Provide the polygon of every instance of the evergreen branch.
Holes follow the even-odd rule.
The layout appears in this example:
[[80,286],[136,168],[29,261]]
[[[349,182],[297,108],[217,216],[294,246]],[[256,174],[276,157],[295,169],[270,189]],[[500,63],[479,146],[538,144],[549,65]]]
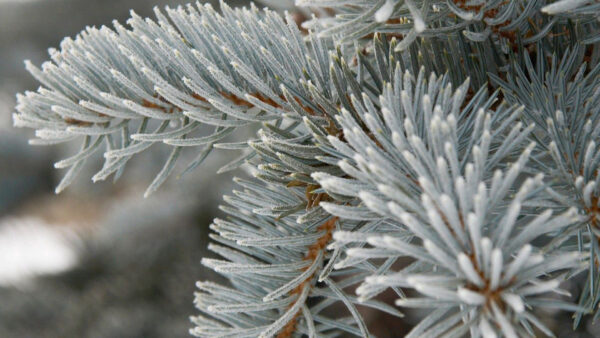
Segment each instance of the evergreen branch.
[[[32,140],[35,144],[67,142],[87,135],[93,138],[94,148],[85,147],[70,160],[57,163],[59,167],[81,166],[90,155],[106,143],[105,166],[94,180],[101,180],[121,170],[131,156],[161,142],[177,148],[202,146],[202,155],[236,128],[255,122],[281,120],[290,107],[281,90],[282,83],[300,97],[309,95],[299,81],[307,78],[318,88],[328,87],[327,57],[328,41],[313,38],[307,43],[293,24],[287,23],[272,11],[259,12],[253,5],[250,9],[231,9],[222,2],[220,15],[209,4],[166,9],[168,18],[155,8],[156,21],[144,20],[132,12],[128,30],[115,21],[115,31],[108,28],[88,28],[74,39],[66,38],[61,44],[61,50],[50,50],[52,60],[43,64],[41,70],[27,62],[27,68],[44,87],[18,96],[17,112],[14,116],[15,126],[36,128],[41,140]],[[155,190],[171,172],[181,150],[175,150],[147,192]],[[213,132],[196,138],[200,125],[213,126]],[[59,184],[58,192],[66,187],[75,175],[67,175],[68,180]],[[148,129],[156,123],[162,123],[156,130]]]

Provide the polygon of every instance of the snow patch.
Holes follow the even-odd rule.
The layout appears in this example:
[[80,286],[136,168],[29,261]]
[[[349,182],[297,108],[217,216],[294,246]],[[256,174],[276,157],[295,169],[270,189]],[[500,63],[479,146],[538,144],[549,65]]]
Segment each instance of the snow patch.
[[54,226],[49,225],[41,220],[33,218],[7,218],[0,221],[0,286],[18,286],[40,275],[61,273],[68,270],[77,264],[78,258],[77,248],[79,241],[73,232]]

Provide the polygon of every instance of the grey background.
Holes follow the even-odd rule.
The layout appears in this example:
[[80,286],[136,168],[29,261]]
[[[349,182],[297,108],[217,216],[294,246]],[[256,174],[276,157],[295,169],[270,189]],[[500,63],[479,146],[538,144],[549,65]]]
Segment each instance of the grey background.
[[179,180],[172,178],[156,193],[146,200],[142,197],[144,190],[162,166],[166,150],[158,147],[132,161],[121,179],[115,185],[111,180],[93,184],[90,178],[101,166],[99,159],[90,161],[73,186],[58,196],[53,191],[65,171],[53,169],[53,163],[73,153],[75,145],[44,147],[30,147],[26,141],[33,136],[33,130],[12,128],[11,115],[14,111],[15,93],[37,89],[38,85],[24,68],[23,60],[28,59],[38,66],[47,59],[47,48],[57,47],[64,36],[74,36],[86,26],[111,25],[113,18],[125,23],[132,8],[143,17],[152,16],[152,6],[177,5],[187,1],[115,0],[64,0],[12,1],[0,0],[0,228],[23,219],[34,219],[53,227],[74,232],[78,238],[79,264],[69,272],[34,279],[22,285],[0,286],[0,337],[189,337],[188,329],[192,327],[189,316],[197,314],[192,303],[196,280],[219,278],[200,266],[200,259],[206,255],[207,230],[223,194],[231,189],[231,175],[213,176],[217,168],[237,153],[213,155],[204,166]]

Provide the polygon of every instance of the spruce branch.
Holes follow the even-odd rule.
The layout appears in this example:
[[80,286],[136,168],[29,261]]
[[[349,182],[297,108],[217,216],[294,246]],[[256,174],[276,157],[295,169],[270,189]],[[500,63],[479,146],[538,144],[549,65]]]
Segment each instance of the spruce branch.
[[[119,173],[131,157],[160,142],[174,147],[171,156],[148,190],[147,194],[155,190],[172,171],[181,149],[187,147],[200,148],[198,159],[189,165],[197,166],[216,144],[236,129],[257,122],[282,120],[292,104],[283,97],[282,86],[293,92],[296,100],[301,101],[308,95],[298,81],[307,79],[326,96],[329,91],[327,51],[330,41],[313,38],[307,43],[290,18],[287,22],[271,10],[262,12],[252,5],[251,9],[232,9],[222,2],[220,15],[209,4],[165,9],[168,17],[155,8],[156,21],[142,19],[133,12],[129,21],[130,31],[115,21],[115,29],[89,27],[74,39],[66,38],[61,44],[61,50],[49,50],[52,60],[43,64],[41,70],[27,62],[27,68],[43,86],[37,91],[19,95],[14,122],[16,126],[35,128],[37,137],[31,144],[55,144],[84,138],[84,145],[81,151],[72,157],[56,164],[58,168],[71,168],[56,191],[61,191],[71,182],[87,158],[105,145],[105,165],[92,179],[101,181],[114,173]],[[212,127],[212,132],[197,135],[202,126]]]
[[[576,251],[550,250],[530,244],[537,238],[557,233],[584,220],[573,207],[556,216],[549,210],[536,209],[536,217],[521,212],[544,184],[542,174],[527,178],[525,169],[536,143],[526,144],[535,124],[524,128],[517,119],[524,109],[502,105],[492,114],[489,110],[493,101],[477,94],[471,102],[464,102],[465,83],[454,91],[445,77],[418,75],[416,79],[409,73],[402,74],[398,66],[393,84],[387,86],[380,98],[380,109],[366,96],[358,104],[360,121],[343,109],[338,118],[346,142],[329,136],[330,143],[343,157],[339,165],[353,180],[322,173],[312,175],[327,192],[358,198],[360,202],[350,209],[327,202],[321,204],[325,210],[343,219],[367,215],[366,208],[378,215],[381,221],[392,222],[399,230],[383,232],[376,228],[361,234],[342,232],[334,233],[335,248],[344,248],[346,257],[335,266],[346,267],[378,258],[405,256],[416,261],[402,271],[371,275],[356,291],[363,300],[378,294],[388,287],[413,288],[424,297],[400,298],[396,304],[406,307],[441,307],[415,327],[409,336],[463,335],[469,332],[474,336],[503,334],[508,337],[533,333],[532,326],[551,336],[551,331],[527,308],[551,305],[537,296],[556,289],[569,273],[585,268],[584,255]],[[557,301],[550,304],[567,310],[585,312],[587,308]],[[510,165],[504,165],[507,158],[514,162]]]
[[[213,243],[208,247],[222,259],[203,259],[202,263],[228,279],[228,283],[199,282],[195,303],[203,315],[192,318],[196,326],[190,333],[203,337],[334,336],[344,334],[369,336],[368,326],[357,307],[365,306],[400,317],[398,309],[376,298],[389,288],[399,297],[395,304],[404,308],[435,308],[410,332],[409,337],[461,336],[510,337],[553,333],[534,311],[547,307],[576,312],[575,324],[598,307],[600,298],[598,261],[600,196],[598,180],[600,92],[599,4],[594,1],[354,1],[297,1],[297,5],[314,6],[323,14],[303,24],[309,31],[302,33],[291,16],[255,8],[233,9],[221,2],[221,15],[207,4],[155,11],[155,21],[132,14],[128,29],[115,22],[113,28],[89,28],[73,40],[67,38],[40,69],[28,63],[28,68],[44,87],[18,96],[15,125],[37,129],[32,145],[82,141],[80,152],[55,164],[59,168],[70,168],[57,190],[66,188],[89,157],[104,147],[105,165],[93,178],[119,177],[130,158],[161,142],[171,147],[171,154],[146,193],[151,193],[170,175],[183,148],[193,148],[200,153],[188,168],[196,167],[214,148],[244,150],[248,152],[219,171],[231,170],[248,162],[254,179],[235,179],[240,188],[225,198],[224,214],[211,224]],[[567,293],[560,284],[587,269],[587,277],[578,305],[556,298]],[[253,140],[224,140],[241,127],[262,126]],[[328,310],[343,304],[346,312]]]
[[[388,305],[377,301],[359,302],[357,298],[348,295],[344,289],[361,281],[372,266],[369,264],[332,272],[331,267],[339,253],[325,250],[335,229],[350,230],[360,225],[356,222],[348,221],[342,222],[337,218],[325,214],[300,226],[297,220],[300,214],[306,214],[312,211],[304,209],[291,213],[286,212],[283,203],[291,207],[308,204],[301,187],[289,188],[282,184],[269,184],[237,179],[245,189],[225,198],[229,206],[221,207],[229,216],[225,219],[216,219],[211,228],[218,233],[212,238],[220,244],[211,244],[209,248],[227,260],[203,259],[203,264],[228,278],[233,288],[221,286],[208,282],[198,283],[200,291],[196,297],[196,306],[219,323],[203,317],[195,318],[196,328],[190,332],[201,337],[226,336],[238,337],[255,336],[270,336],[289,337],[297,332],[315,336],[338,330],[361,336],[368,336],[367,328],[355,308],[357,304],[375,308],[399,316],[400,312]],[[337,302],[343,302],[351,314],[349,318],[329,318],[322,312]],[[281,216],[275,216],[255,211],[267,209]]]
[[456,33],[475,43],[485,43],[492,41],[499,44],[504,52],[523,43],[536,42],[552,33],[559,26],[559,31],[572,26],[568,21],[575,20],[584,28],[577,33],[589,44],[599,39],[592,32],[598,31],[598,3],[594,1],[527,1],[517,0],[467,1],[463,0],[437,1],[390,0],[368,1],[355,0],[349,1],[329,1],[297,0],[296,5],[326,8],[331,8],[335,12],[330,16],[314,18],[303,25],[316,30],[323,36],[337,36],[347,43],[366,37],[375,32],[392,33],[402,38],[404,42],[397,48],[404,48],[423,37],[438,37]]
[[[536,124],[538,132],[532,135],[545,146],[547,159],[537,165],[536,169],[547,173],[552,184],[550,188],[554,193],[556,202],[553,207],[560,210],[571,207],[578,209],[584,220],[576,230],[581,241],[580,251],[589,251],[588,278],[580,298],[580,307],[587,309],[597,309],[599,300],[597,282],[598,278],[597,259],[595,255],[600,231],[597,224],[598,202],[598,159],[600,155],[596,147],[599,129],[600,103],[600,65],[590,67],[587,63],[597,64],[597,60],[593,61],[589,49],[577,47],[566,51],[560,59],[557,55],[553,55],[550,61],[538,58],[535,64],[528,57],[524,57],[525,69],[513,64],[515,77],[509,76],[505,82],[497,78],[508,101],[525,103],[525,123]],[[574,323],[578,324],[585,312],[579,312]],[[557,241],[565,240],[559,237]],[[541,97],[547,98],[542,102]]]

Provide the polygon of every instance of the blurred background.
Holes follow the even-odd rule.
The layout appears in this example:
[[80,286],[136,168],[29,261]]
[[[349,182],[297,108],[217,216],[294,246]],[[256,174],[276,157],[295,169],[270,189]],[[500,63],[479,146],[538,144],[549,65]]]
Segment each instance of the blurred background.
[[47,48],[58,46],[64,36],[74,36],[86,26],[110,25],[113,18],[125,23],[131,8],[144,17],[151,16],[153,6],[176,5],[189,1],[182,0],[0,0],[0,337],[188,337],[189,316],[196,314],[192,301],[196,280],[215,278],[199,264],[202,256],[206,256],[207,228],[216,213],[221,196],[231,189],[231,175],[214,175],[217,168],[239,154],[227,153],[213,154],[203,166],[180,179],[171,178],[159,191],[145,200],[141,195],[162,166],[167,149],[158,147],[132,160],[118,184],[109,181],[92,184],[90,177],[101,168],[100,160],[89,162],[74,184],[58,196],[53,192],[64,172],[53,168],[55,162],[75,152],[69,146],[37,147],[28,145],[27,140],[34,136],[31,130],[13,128],[11,116],[15,105],[15,94],[27,90],[36,90],[38,85],[24,69],[23,60],[28,59],[37,65],[48,59]]
[[[90,178],[101,166],[101,161],[90,161],[74,183],[63,193],[55,196],[54,189],[64,172],[52,168],[55,162],[77,151],[68,146],[36,147],[28,145],[27,140],[34,135],[30,129],[13,129],[11,116],[15,105],[15,94],[27,90],[36,90],[38,85],[24,69],[23,60],[28,59],[38,66],[47,59],[47,48],[58,46],[64,36],[74,36],[86,26],[110,25],[113,18],[125,23],[132,8],[142,17],[151,16],[153,6],[176,5],[189,2],[184,0],[0,0],[0,337],[188,337],[189,316],[197,314],[192,303],[196,280],[219,278],[200,265],[201,258],[211,254],[205,250],[208,239],[207,227],[218,212],[217,206],[223,194],[231,190],[231,175],[215,175],[216,169],[239,154],[222,152],[213,153],[203,165],[180,179],[170,178],[158,191],[145,200],[142,193],[163,165],[167,150],[156,146],[132,159],[117,185],[110,181],[93,184]],[[374,313],[365,313],[366,320],[379,337],[400,337],[426,312],[413,312],[404,320],[386,318]],[[589,319],[573,333],[569,314],[546,313],[546,318],[559,337],[600,337],[600,328]],[[283,6],[284,0],[268,0],[269,5]],[[247,0],[229,1],[231,5],[247,4]]]

